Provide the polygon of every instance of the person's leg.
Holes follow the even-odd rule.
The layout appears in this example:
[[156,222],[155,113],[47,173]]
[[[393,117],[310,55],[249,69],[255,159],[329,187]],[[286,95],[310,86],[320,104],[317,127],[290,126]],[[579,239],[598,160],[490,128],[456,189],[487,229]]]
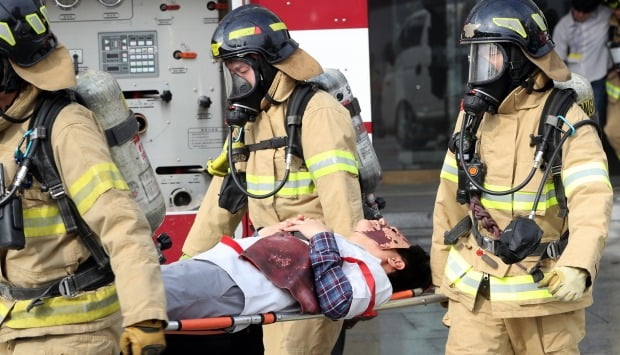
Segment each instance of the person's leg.
[[446,355],[493,355],[497,354],[508,355],[514,354],[512,348],[504,323],[503,319],[491,317],[491,307],[489,301],[479,296],[477,299],[474,309],[471,311],[460,303],[451,300],[448,307],[449,329],[445,352]]
[[606,78],[602,78],[591,82],[594,98],[594,103],[598,116],[600,128],[604,127],[606,123],[607,101],[606,82]]
[[18,339],[9,342],[8,350],[8,354],[17,355],[41,355],[54,354],[77,355],[116,355],[120,354],[120,348],[118,340],[120,336],[119,329],[108,328],[99,331],[84,333],[65,335],[51,335],[39,337]]
[[585,312],[583,309],[576,311],[540,317],[506,319],[506,325],[515,353],[520,355],[555,354],[575,355],[579,354],[579,344],[585,335]]
[[334,321],[327,318],[317,318],[297,321],[290,321],[268,325],[263,328],[264,333],[265,355],[323,355],[330,354],[339,336],[343,321]]
[[220,267],[210,262],[196,259],[184,259],[174,263],[162,266],[162,276],[166,293],[168,316],[170,320],[175,320],[221,316],[226,315],[237,315],[241,313],[245,305],[245,301],[243,293],[229,275]]

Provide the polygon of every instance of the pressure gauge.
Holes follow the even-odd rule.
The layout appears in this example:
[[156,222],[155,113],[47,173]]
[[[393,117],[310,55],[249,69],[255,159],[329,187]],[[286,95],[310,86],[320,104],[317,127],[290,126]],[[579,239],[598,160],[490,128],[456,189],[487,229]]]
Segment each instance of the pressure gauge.
[[103,6],[110,7],[114,7],[120,4],[123,0],[98,0]]
[[55,0],[55,2],[56,6],[64,10],[68,10],[73,8],[77,6],[79,4],[80,0]]

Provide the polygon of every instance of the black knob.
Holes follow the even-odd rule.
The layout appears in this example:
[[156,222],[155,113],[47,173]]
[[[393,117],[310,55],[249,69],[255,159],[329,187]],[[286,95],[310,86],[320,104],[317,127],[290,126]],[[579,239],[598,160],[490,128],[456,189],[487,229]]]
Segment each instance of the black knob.
[[172,99],[172,94],[170,90],[164,90],[160,96],[160,97],[163,101],[167,103],[171,101]]
[[211,107],[212,101],[209,96],[200,96],[198,102],[200,107],[207,109]]

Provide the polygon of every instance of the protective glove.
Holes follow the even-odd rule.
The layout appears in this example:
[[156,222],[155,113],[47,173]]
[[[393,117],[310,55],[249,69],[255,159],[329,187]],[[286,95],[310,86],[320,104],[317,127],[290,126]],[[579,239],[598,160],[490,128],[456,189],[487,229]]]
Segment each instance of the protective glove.
[[586,287],[587,272],[582,269],[568,266],[560,266],[555,268],[542,279],[538,284],[539,288],[544,287],[548,287],[551,294],[565,302],[574,301],[582,297]]
[[121,350],[123,355],[159,355],[164,351],[166,343],[163,327],[163,322],[160,320],[146,320],[127,327],[125,329],[121,336],[120,342]]

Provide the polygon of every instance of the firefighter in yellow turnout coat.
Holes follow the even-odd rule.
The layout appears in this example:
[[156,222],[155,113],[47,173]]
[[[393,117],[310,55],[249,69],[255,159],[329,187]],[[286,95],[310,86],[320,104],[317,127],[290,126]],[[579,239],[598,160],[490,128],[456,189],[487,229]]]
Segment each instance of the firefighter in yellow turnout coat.
[[[86,269],[92,270],[93,258],[77,233],[67,233],[56,202],[34,177],[31,186],[23,186],[18,193],[22,204],[25,245],[22,249],[0,248],[0,354],[101,354],[138,353],[151,348],[154,355],[164,349],[163,325],[166,319],[165,299],[156,249],[151,238],[151,231],[145,217],[131,197],[127,186],[110,155],[105,137],[92,112],[80,105],[72,103],[61,110],[51,131],[51,139],[55,162],[65,190],[109,257],[114,278],[106,277],[69,296],[64,295],[57,281]],[[75,87],[75,76],[71,59],[67,49],[60,45],[48,26],[45,8],[39,1],[27,0],[3,1],[0,7],[0,25],[7,30],[0,38],[0,72],[1,77],[0,99],[2,114],[0,121],[0,161],[4,168],[4,182],[13,183],[17,168],[14,153],[19,148],[26,154],[26,144],[20,145],[25,136],[39,97],[45,92]],[[12,237],[6,233],[0,238],[5,243]]]
[[[475,156],[484,164],[485,174],[481,185],[485,190],[465,187],[469,203],[459,203],[456,199],[460,184],[458,170],[459,158],[468,159],[459,152],[475,154],[457,141],[464,138],[456,133],[452,149],[446,154],[434,209],[431,260],[434,284],[449,298],[448,309],[444,322],[450,329],[446,347],[446,354],[579,354],[578,345],[585,333],[585,308],[592,304],[592,283],[596,278],[602,250],[606,242],[611,210],[612,192],[608,176],[606,158],[594,125],[582,125],[562,146],[561,179],[567,196],[568,217],[559,217],[558,197],[551,178],[542,182],[543,170],[537,167],[531,180],[516,192],[500,195],[491,192],[506,191],[524,182],[532,169],[536,147],[531,145],[531,135],[537,136],[543,108],[550,93],[550,79],[564,81],[569,79],[570,72],[553,51],[542,13],[530,0],[482,0],[472,9],[465,23],[461,38],[463,43],[471,45],[469,87],[455,131],[467,130],[468,125],[462,125],[463,119],[479,119],[479,127],[470,132],[477,137]],[[516,225],[507,226],[518,217],[530,215],[536,193],[541,183],[544,187],[532,220],[542,231],[541,244],[527,242],[531,247],[522,260],[511,259],[513,246],[507,245],[502,238],[520,238]],[[565,116],[564,130],[589,117],[574,103]],[[559,240],[564,231],[571,231],[566,246],[558,242],[551,244],[559,256],[546,254],[548,243]],[[531,274],[543,254],[539,275]]]
[[[223,61],[229,87],[228,101],[231,107],[227,117],[227,124],[243,128],[244,142],[248,147],[270,141],[275,137],[287,137],[286,110],[288,101],[294,89],[299,83],[323,73],[321,66],[291,39],[285,24],[269,10],[255,5],[246,5],[235,9],[223,19],[213,35],[212,52],[214,58]],[[328,93],[319,90],[310,100],[304,112],[301,128],[300,141],[304,159],[293,155],[288,178],[282,189],[268,198],[248,198],[247,210],[255,227],[267,226],[301,214],[309,218],[321,219],[338,234],[349,235],[356,222],[363,218],[363,213],[356,157],[355,134],[348,111]],[[305,320],[268,326],[265,331],[271,333],[266,338],[266,353],[325,354],[330,352],[337,338],[342,322],[319,320]],[[184,254],[193,255],[208,249],[217,243],[222,235],[232,235],[245,209],[232,214],[218,206],[222,177],[214,177],[183,248]],[[275,190],[285,176],[286,164],[286,146],[272,148],[251,150],[245,168],[248,192],[256,196],[266,195]],[[284,339],[272,341],[272,335],[284,335]],[[249,115],[247,122],[242,118]]]

